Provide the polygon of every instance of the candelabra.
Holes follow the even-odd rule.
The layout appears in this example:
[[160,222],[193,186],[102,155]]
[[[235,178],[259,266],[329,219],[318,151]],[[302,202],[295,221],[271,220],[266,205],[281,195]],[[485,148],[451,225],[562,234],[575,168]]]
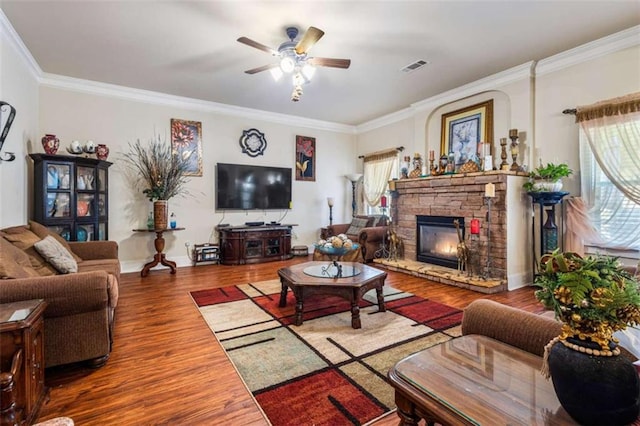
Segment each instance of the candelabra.
[[332,216],[332,211],[334,204],[334,200],[332,197],[328,197],[327,200],[328,205],[329,209],[329,226],[333,225],[332,224],[333,217]]
[[487,253],[486,262],[484,270],[481,277],[485,280],[490,276],[491,252],[491,210],[492,200],[495,196],[495,185],[492,183],[486,183],[485,186],[485,190],[484,199],[488,207],[486,222],[487,224]]
[[363,174],[350,174],[345,176],[351,183],[352,185],[352,217],[355,217],[357,210],[356,193],[357,185],[358,181],[362,178]]
[[511,140],[511,149],[512,163],[510,169],[512,171],[519,171],[520,167],[517,162],[518,150],[518,129],[509,129],[509,137]]
[[[387,236],[388,230],[383,233],[382,237],[382,241],[379,249],[374,253],[374,257],[376,258],[389,259],[391,254],[387,246]],[[387,197],[383,196],[384,202],[381,206],[382,216],[385,220],[387,227],[390,227],[391,225],[387,219],[386,212],[386,198]]]
[[491,251],[491,213],[492,197],[485,196],[485,200],[487,204],[488,208],[487,215],[487,254],[485,266],[484,270],[482,274],[482,277],[485,281],[490,275]]
[[502,138],[500,139],[501,151],[501,157],[502,161],[500,165],[500,170],[508,170],[509,166],[508,162],[507,161],[507,154],[506,150],[507,140],[506,138]]

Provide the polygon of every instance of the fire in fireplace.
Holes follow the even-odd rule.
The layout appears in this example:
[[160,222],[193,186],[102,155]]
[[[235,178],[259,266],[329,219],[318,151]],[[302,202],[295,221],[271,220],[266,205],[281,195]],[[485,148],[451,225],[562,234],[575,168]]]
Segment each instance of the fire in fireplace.
[[457,232],[454,224],[454,220],[458,220],[463,239],[464,241],[464,217],[429,216],[417,215],[416,249],[417,261],[453,268],[457,268],[458,264],[457,253],[457,247],[459,240]]

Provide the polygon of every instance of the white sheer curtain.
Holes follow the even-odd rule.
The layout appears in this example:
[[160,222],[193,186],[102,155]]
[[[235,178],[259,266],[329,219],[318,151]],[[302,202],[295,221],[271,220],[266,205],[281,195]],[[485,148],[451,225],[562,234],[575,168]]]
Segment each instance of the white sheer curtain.
[[[598,231],[598,237],[586,238],[584,242],[612,248],[625,249],[640,249],[640,92],[631,95],[585,107],[579,107],[577,111],[577,121],[581,124],[580,152],[582,197],[592,226]],[[578,226],[588,227],[585,223]]]
[[378,204],[382,195],[386,192],[392,169],[394,164],[397,160],[397,149],[393,149],[388,151],[366,155],[364,161],[363,193],[365,200],[369,205],[374,206]]

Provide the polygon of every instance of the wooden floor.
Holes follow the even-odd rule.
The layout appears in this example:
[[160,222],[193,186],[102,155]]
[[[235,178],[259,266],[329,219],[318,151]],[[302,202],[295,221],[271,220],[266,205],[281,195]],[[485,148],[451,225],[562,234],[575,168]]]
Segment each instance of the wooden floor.
[[[117,309],[113,352],[107,364],[99,369],[91,370],[76,366],[55,367],[46,371],[46,382],[51,388],[49,401],[40,412],[39,421],[59,416],[70,416],[77,425],[212,425],[217,424],[264,425],[268,423],[192,302],[189,291],[276,278],[278,268],[309,260],[305,257],[298,257],[289,261],[239,266],[225,266],[215,265],[179,268],[176,275],[170,275],[168,270],[154,270],[144,279],[136,273],[123,274],[119,288],[120,296]],[[531,287],[493,295],[487,295],[436,283],[397,272],[389,272],[386,285],[462,309],[475,299],[486,298],[534,312],[539,312],[543,309],[535,299]],[[399,419],[394,413],[379,421],[375,425],[396,425]]]

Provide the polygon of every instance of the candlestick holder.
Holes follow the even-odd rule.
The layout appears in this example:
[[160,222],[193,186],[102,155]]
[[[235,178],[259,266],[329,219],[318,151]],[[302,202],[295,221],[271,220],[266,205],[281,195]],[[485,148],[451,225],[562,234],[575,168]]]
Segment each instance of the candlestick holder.
[[511,149],[512,163],[510,167],[511,172],[512,171],[519,171],[520,167],[517,162],[518,150],[518,136],[516,132],[516,134],[512,134],[510,130],[509,138],[511,139]]
[[490,275],[491,253],[491,232],[490,228],[491,224],[491,213],[492,197],[486,197],[485,195],[484,200],[488,207],[486,225],[487,223],[487,252],[486,261],[484,269],[482,273],[482,279],[487,280]]
[[[389,259],[391,255],[388,245],[387,236],[388,230],[383,233],[380,247],[374,254],[374,258]],[[386,220],[387,216],[386,215],[386,207],[381,207],[382,213],[383,218],[385,223],[387,223],[387,227],[390,229],[391,224]]]
[[431,175],[434,175],[434,159],[430,158],[429,161],[429,170]]
[[506,150],[507,140],[506,138],[502,138],[500,139],[501,151],[501,157],[502,161],[500,165],[500,170],[506,170],[510,167],[507,161],[507,152]]

